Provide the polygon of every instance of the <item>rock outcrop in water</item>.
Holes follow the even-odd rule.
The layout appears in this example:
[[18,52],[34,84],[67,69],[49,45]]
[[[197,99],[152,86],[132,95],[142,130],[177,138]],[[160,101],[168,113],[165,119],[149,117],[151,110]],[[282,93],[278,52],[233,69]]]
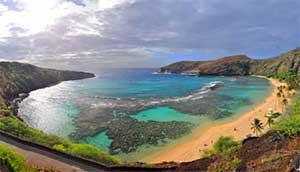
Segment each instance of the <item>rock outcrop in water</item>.
[[252,59],[244,55],[240,55],[225,57],[212,61],[183,61],[174,63],[161,68],[156,72],[161,73],[179,73],[201,75],[230,75],[228,76],[237,75],[241,76],[248,75],[263,75],[270,76],[275,74],[291,72],[300,72],[300,49],[297,48],[288,52],[275,57],[270,58],[266,59]]
[[12,109],[16,110],[16,106],[18,102],[25,98],[29,92],[38,89],[46,87],[57,84],[62,81],[75,80],[89,78],[96,76],[90,73],[69,71],[56,70],[52,69],[48,69],[37,67],[33,65],[15,62],[0,62],[0,98],[4,99],[5,103],[11,107]]

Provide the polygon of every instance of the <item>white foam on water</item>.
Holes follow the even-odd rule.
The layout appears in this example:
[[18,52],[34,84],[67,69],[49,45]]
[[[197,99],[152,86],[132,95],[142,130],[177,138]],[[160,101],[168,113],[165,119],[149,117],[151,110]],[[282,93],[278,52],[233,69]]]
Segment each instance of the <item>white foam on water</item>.
[[97,103],[92,104],[91,106],[92,108],[103,107],[124,107],[149,106],[154,106],[167,103],[170,102],[184,102],[192,100],[197,100],[202,99],[205,95],[206,94],[215,89],[219,87],[223,86],[224,83],[221,81],[214,81],[204,85],[204,86],[197,90],[186,96],[173,98],[162,98],[160,99],[152,98],[148,100],[123,99],[118,97],[119,98],[103,98]]

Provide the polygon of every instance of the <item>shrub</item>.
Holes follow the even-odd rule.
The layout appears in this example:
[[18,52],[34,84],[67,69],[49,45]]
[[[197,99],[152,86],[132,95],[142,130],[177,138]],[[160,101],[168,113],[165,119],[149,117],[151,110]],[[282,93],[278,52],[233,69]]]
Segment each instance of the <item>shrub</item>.
[[300,133],[300,116],[299,114],[295,114],[293,115],[287,116],[281,120],[281,121],[274,125],[273,129],[274,129],[281,132],[281,133],[286,134],[290,136]]
[[6,167],[8,171],[9,172],[22,172],[27,171],[25,165],[25,160],[22,156],[6,146],[5,146],[2,144],[0,144],[0,163]]
[[120,162],[119,160],[113,157],[109,154],[98,149],[90,145],[86,144],[69,144],[65,145],[59,144],[60,145],[56,145],[52,148],[65,152],[66,152],[71,154],[80,156],[95,160],[99,162],[100,162],[111,165],[114,164],[119,164]]
[[27,125],[23,123],[15,117],[14,116],[11,116],[7,117],[0,117],[0,129],[4,131],[14,135],[25,139],[31,141],[37,142],[42,144],[47,145],[51,147],[57,144],[61,144],[69,142],[68,141],[59,137],[54,135],[50,135],[46,134],[41,131],[37,130],[27,126]]
[[233,167],[234,166],[235,167],[239,166],[242,162],[242,160],[236,157],[232,160]]
[[204,157],[208,157],[215,154],[224,153],[229,153],[235,150],[236,148],[239,144],[240,143],[236,141],[231,137],[225,136],[221,136],[216,142],[213,146],[213,148],[211,149],[204,150]]
[[221,136],[218,140],[214,145],[213,148],[218,152],[223,152],[236,148],[239,144],[240,143],[236,141],[231,137],[225,136]]

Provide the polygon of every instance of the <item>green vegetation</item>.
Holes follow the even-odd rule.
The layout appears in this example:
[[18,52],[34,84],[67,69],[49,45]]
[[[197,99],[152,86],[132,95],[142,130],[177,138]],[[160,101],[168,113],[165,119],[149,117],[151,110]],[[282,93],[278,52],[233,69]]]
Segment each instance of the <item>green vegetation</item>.
[[72,144],[68,143],[70,144],[64,144],[54,145],[54,147],[52,148],[65,152],[75,155],[76,155],[90,159],[96,160],[96,161],[111,165],[120,163],[120,161],[116,158],[113,157],[107,153],[102,151],[98,149],[93,146],[86,144]]
[[274,76],[277,79],[281,81],[283,81],[287,83],[289,91],[290,90],[295,89],[299,89],[300,87],[300,73],[297,73],[290,72],[286,73],[280,73]]
[[242,160],[236,157],[232,160],[232,163],[235,168],[236,167],[242,163]]
[[65,140],[53,135],[48,135],[44,133],[43,132],[29,127],[25,124],[13,116],[3,117],[4,116],[0,117],[0,128],[1,130],[9,133],[24,139],[31,141],[37,142],[42,144],[47,145],[51,147],[57,144],[61,144],[63,143],[67,144],[68,141]]
[[13,62],[0,62],[0,96],[7,98],[15,98],[20,93],[28,92],[36,89],[46,87],[51,85],[56,84],[62,81],[80,79],[93,77],[93,74],[81,72],[65,71],[49,69],[41,68],[28,64]]
[[264,116],[268,119],[267,120],[266,126],[267,124],[270,128],[273,124],[274,126],[275,120],[275,119],[279,117],[280,115],[281,117],[281,113],[277,113],[279,112],[275,113],[274,113],[270,115],[269,115]]
[[29,127],[25,124],[12,115],[8,116],[0,116],[0,130],[4,131],[24,139],[27,140],[32,141],[43,144],[74,155],[93,160],[110,165],[113,164],[119,164],[120,161],[109,154],[102,151],[92,146],[87,145],[83,144],[74,144],[69,141],[54,135],[50,135],[46,134],[41,131]]
[[289,110],[286,116],[273,126],[273,130],[275,130],[287,135],[292,136],[298,134],[300,134],[300,95],[298,94],[296,95],[295,95],[292,102],[293,102],[288,108]]
[[239,142],[235,141],[232,137],[225,136],[221,136],[216,142],[213,146],[213,148],[211,149],[204,150],[204,157],[208,157],[216,154],[223,153],[228,153],[232,152],[239,146]]
[[295,97],[293,97],[291,105],[290,104],[289,109],[291,114],[300,114],[300,97],[299,93],[295,95],[293,96]]
[[2,165],[5,170],[3,171],[7,170],[7,172],[23,172],[27,171],[27,169],[25,165],[25,160],[22,156],[6,146],[0,144],[0,170],[1,172],[1,167]]
[[264,127],[263,128],[263,124],[259,119],[255,118],[251,124],[251,131],[252,129],[254,134],[255,132],[256,136],[258,136],[259,133],[261,133]]
[[286,134],[290,136],[297,135],[295,134],[300,134],[300,115],[298,114],[292,114],[288,116],[287,116],[284,118],[279,122],[274,125],[273,129],[274,129],[281,132],[281,133]]
[[1,144],[0,145],[0,171],[7,172],[57,172],[57,170],[50,168],[51,169],[46,168],[42,168],[30,166],[27,164],[26,163],[25,158],[20,154],[16,152],[12,149],[5,145]]
[[275,161],[279,160],[285,156],[289,155],[287,154],[283,154],[278,153],[274,154],[269,156],[269,157],[262,159],[262,163],[274,162]]

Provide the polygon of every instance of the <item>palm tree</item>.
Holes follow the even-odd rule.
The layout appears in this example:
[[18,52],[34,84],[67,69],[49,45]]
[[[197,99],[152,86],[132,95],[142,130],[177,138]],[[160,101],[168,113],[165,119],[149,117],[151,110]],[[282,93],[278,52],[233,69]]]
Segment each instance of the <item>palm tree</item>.
[[270,128],[274,123],[274,118],[271,116],[266,115],[265,118],[266,116],[267,120],[266,125],[268,125]]
[[268,115],[264,116],[267,118],[267,121],[265,125],[268,125],[270,127],[275,123],[275,119],[281,116],[281,113],[277,112],[275,113],[270,114],[272,115]]
[[283,113],[283,109],[287,106],[288,102],[288,101],[285,97],[282,101],[283,105],[282,110]]
[[277,94],[278,99],[279,98],[281,97],[281,93],[279,91]]
[[278,99],[276,101],[276,107],[280,106],[279,105],[279,100],[281,97],[281,93],[279,92],[277,93],[277,97]]
[[254,119],[252,124],[251,122],[251,130],[253,130],[253,133],[257,135],[256,136],[258,136],[258,134],[262,132],[263,128],[264,130],[263,124],[259,119],[255,118]]
[[278,112],[273,113],[271,116],[274,120],[275,119],[281,116],[282,114]]

